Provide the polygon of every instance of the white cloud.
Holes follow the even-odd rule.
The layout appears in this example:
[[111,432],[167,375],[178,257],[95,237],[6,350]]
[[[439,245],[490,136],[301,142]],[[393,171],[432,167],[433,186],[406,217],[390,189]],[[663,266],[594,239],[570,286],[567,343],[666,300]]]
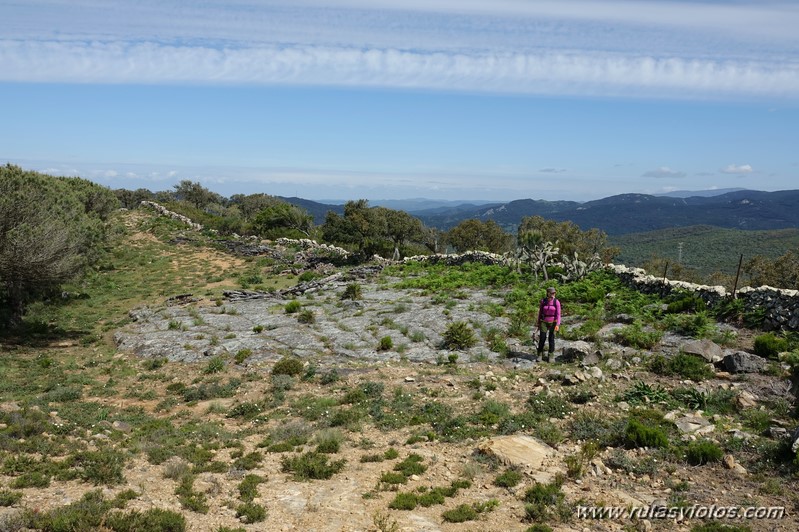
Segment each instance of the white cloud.
[[648,171],[643,174],[642,173],[642,177],[661,178],[682,178],[686,176],[685,172],[673,170],[670,167],[662,166],[655,170]]
[[723,173],[728,174],[748,174],[753,172],[752,166],[748,164],[741,165],[729,164],[729,165],[719,170]]
[[361,86],[542,94],[644,95],[716,96],[720,93],[731,95],[799,95],[799,64],[777,63],[742,63],[584,52],[496,53],[490,52],[454,53],[338,47],[301,46],[215,49],[210,47],[165,45],[154,43],[101,43],[25,42],[0,40],[0,80],[16,82],[119,83],[182,83],[215,84]]
[[543,168],[539,170],[539,172],[544,173],[564,173],[568,170],[560,168],[559,168]]

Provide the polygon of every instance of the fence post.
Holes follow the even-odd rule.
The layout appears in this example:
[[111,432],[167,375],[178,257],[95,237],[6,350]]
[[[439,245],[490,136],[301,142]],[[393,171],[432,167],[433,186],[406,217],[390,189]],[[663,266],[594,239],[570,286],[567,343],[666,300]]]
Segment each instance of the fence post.
[[737,270],[734,284],[732,292],[732,299],[735,299],[736,296],[737,286],[742,265],[743,254],[741,254],[739,260],[739,262]]

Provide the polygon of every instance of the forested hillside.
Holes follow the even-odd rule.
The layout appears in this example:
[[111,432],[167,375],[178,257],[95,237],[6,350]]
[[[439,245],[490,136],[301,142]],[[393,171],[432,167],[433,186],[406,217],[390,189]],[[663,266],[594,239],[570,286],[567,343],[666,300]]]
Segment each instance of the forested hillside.
[[[742,254],[745,262],[758,255],[774,259],[781,256],[791,249],[799,249],[799,229],[790,229],[759,231],[748,231],[708,226],[691,226],[670,228],[647,232],[611,236],[608,241],[620,250],[614,262],[631,266],[640,266],[654,257],[659,257],[674,263],[680,263],[686,267],[696,269],[701,275],[706,276],[718,271],[730,275],[735,273]],[[680,258],[680,244],[682,244],[682,252]]]

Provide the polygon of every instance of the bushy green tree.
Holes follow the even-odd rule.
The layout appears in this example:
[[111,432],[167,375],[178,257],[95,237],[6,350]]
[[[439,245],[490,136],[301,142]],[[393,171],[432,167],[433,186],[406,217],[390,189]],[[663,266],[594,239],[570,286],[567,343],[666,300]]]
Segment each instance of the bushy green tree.
[[507,233],[493,220],[483,222],[476,219],[470,219],[462,222],[447,232],[446,238],[447,242],[460,252],[475,250],[486,251],[496,253],[503,253],[511,248],[512,236]]
[[121,205],[121,207],[128,209],[133,209],[138,208],[142,201],[155,201],[155,193],[145,188],[140,188],[135,190],[121,189],[115,189],[113,192],[117,198]]
[[308,238],[313,225],[313,217],[300,207],[286,202],[277,202],[265,208],[258,213],[252,222],[252,230],[264,238],[291,237],[302,236]]
[[766,285],[780,288],[799,289],[799,250],[789,250],[787,253],[773,260],[758,255],[747,261],[742,269],[749,277],[751,286],[759,286]]
[[114,203],[114,196],[104,188],[84,180],[61,179],[22,169],[9,164],[0,168],[0,297],[8,308],[4,318],[12,323],[18,323],[23,315],[26,304],[57,289],[60,285],[81,273],[95,255],[95,251],[103,236],[103,218]]
[[378,209],[379,213],[385,220],[385,236],[392,242],[394,249],[394,259],[400,259],[400,250],[405,243],[411,241],[418,241],[422,238],[423,232],[423,225],[419,219],[403,211],[379,207]]
[[211,191],[203,186],[198,182],[194,182],[187,180],[183,180],[174,186],[174,195],[177,200],[181,201],[185,201],[200,209],[212,203],[224,203],[224,198],[218,194]]

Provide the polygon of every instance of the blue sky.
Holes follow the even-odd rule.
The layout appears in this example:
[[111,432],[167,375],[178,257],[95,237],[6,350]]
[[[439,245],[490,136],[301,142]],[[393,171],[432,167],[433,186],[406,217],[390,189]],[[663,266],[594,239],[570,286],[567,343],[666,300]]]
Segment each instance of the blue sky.
[[771,190],[799,188],[799,3],[791,1],[491,0],[174,1],[162,0],[1,0],[0,5],[0,160],[55,175],[78,175],[112,187],[166,189],[186,178],[225,195],[257,192],[317,199],[396,199],[421,197],[458,200],[565,199],[583,201],[626,192],[655,193],[737,187]]

